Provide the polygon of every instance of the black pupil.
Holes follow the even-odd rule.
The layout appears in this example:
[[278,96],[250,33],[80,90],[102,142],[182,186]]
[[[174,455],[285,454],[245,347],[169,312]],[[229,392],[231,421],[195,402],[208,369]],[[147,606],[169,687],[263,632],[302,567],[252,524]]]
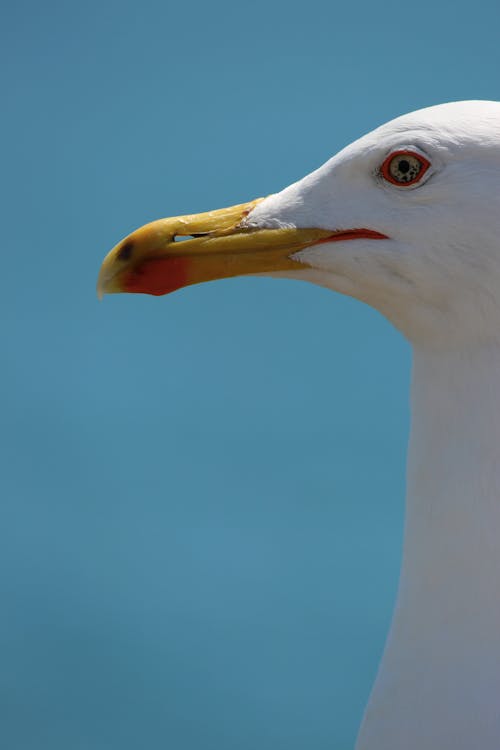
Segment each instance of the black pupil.
[[410,163],[406,160],[404,159],[399,161],[398,166],[398,171],[402,173],[402,174],[406,174],[410,169]]

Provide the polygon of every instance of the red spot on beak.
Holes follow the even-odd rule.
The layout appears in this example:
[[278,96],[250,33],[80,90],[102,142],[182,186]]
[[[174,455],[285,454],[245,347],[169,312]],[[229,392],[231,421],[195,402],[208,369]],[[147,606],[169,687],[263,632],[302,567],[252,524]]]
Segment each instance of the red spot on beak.
[[169,258],[152,258],[144,261],[125,275],[123,286],[125,292],[134,293],[141,293],[159,296],[172,292],[188,284],[188,272],[190,263],[188,259],[180,257],[171,257]]

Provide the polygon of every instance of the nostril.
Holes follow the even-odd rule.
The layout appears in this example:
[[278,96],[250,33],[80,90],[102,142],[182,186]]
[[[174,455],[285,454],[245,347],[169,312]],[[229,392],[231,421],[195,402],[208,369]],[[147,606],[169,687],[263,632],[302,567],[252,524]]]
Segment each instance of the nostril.
[[175,234],[173,237],[173,241],[178,242],[194,239],[205,236],[209,233],[207,232],[202,232],[200,233],[195,233],[188,235]]
[[126,261],[130,259],[132,255],[134,247],[134,242],[131,240],[129,240],[124,242],[122,246],[118,252],[117,255],[118,260],[122,261]]

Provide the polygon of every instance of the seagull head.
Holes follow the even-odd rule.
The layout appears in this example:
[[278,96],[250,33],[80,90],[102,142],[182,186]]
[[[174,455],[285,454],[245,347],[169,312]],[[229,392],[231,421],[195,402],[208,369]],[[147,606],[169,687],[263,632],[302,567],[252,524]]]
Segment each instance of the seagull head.
[[500,103],[475,101],[451,103],[423,109],[393,120],[349,145],[312,173],[278,193],[240,205],[205,213],[158,220],[138,229],[113,248],[103,262],[98,281],[98,293],[134,292],[161,295],[194,283],[242,275],[269,275],[310,281],[354,297],[376,308],[397,326],[412,343],[435,348],[456,346],[500,336]]

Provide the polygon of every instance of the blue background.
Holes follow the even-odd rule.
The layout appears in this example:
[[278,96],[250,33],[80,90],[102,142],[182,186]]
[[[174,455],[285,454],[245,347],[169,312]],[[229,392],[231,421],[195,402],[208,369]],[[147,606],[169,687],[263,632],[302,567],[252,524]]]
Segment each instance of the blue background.
[[238,279],[190,288],[163,299],[123,295],[97,302],[94,290],[99,265],[106,251],[136,226],[160,216],[206,210],[274,192],[311,170],[351,140],[394,116],[432,103],[465,98],[499,98],[498,2],[467,3],[277,2],[21,2],[4,6],[2,28],[2,273],[2,443],[0,551],[0,727],[2,747],[12,750],[125,750],[145,747],[178,750],[351,749],[383,645],[397,585],[402,524],[410,358],[407,345],[378,314],[356,302],[301,283],[261,279]]

